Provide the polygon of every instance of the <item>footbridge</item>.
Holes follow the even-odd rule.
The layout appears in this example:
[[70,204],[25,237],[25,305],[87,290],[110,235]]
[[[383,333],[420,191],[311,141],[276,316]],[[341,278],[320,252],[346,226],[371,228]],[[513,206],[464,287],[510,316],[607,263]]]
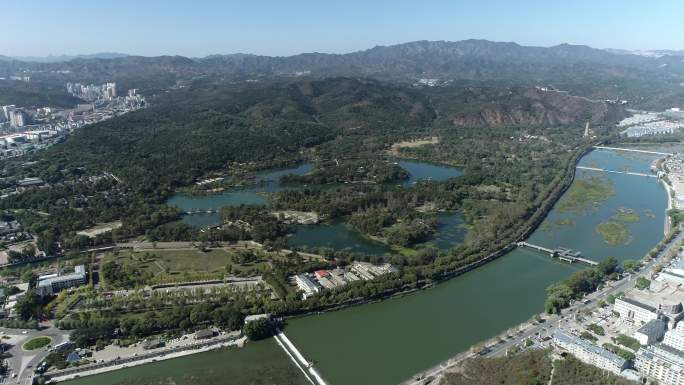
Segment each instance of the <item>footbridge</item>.
[[576,169],[585,170],[596,171],[610,173],[629,175],[640,176],[644,177],[657,178],[657,175],[642,173],[625,171],[609,170],[600,168],[583,166],[576,166]]
[[675,154],[662,152],[654,151],[643,150],[624,148],[615,147],[599,146],[594,146],[595,149],[609,150],[620,151],[634,152],[647,154],[658,155],[670,156]]
[[198,214],[208,214],[219,213],[219,209],[190,209],[181,213],[184,214],[189,215]]
[[523,247],[535,250],[544,253],[548,254],[552,258],[557,258],[562,261],[570,263],[578,262],[579,263],[583,263],[592,266],[598,265],[598,262],[585,258],[581,257],[581,252],[572,250],[567,248],[559,247],[555,249],[552,249],[537,245],[522,241],[515,244],[519,247]]

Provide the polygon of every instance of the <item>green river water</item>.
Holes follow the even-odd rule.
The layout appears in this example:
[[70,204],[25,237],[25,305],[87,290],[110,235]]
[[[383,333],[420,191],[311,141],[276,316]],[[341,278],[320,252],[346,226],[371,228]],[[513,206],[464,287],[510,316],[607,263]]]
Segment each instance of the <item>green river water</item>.
[[[378,303],[360,306],[329,313],[289,320],[285,332],[308,360],[312,360],[330,385],[371,384],[396,384],[416,373],[469,348],[473,344],[488,338],[527,319],[542,310],[546,287],[583,267],[564,264],[532,251],[518,249],[489,264],[425,291]],[[654,178],[591,172],[577,173],[578,180],[596,174],[613,183],[615,195],[590,210],[579,213],[552,211],[546,221],[555,225],[541,227],[529,238],[530,242],[553,248],[563,246],[581,251],[584,256],[598,261],[613,255],[620,260],[640,258],[662,238],[667,196],[664,189]],[[193,373],[196,361],[188,357],[120,371],[115,374],[87,377],[88,382],[68,382],[73,385],[82,384],[109,385],[133,378],[183,378],[172,374],[184,368]],[[645,172],[655,157],[605,151],[594,151],[583,158],[579,165]],[[621,208],[629,208],[640,214],[640,221],[626,224],[633,237],[627,245],[611,246],[594,230],[597,224],[610,218]],[[217,356],[225,353],[225,365],[231,366],[241,362],[252,364],[250,355],[216,352]],[[204,382],[179,382],[181,384],[259,383],[234,381]],[[262,363],[267,366],[270,359],[275,359],[276,353]],[[457,235],[449,244],[460,241]],[[283,352],[278,359],[286,359]]]

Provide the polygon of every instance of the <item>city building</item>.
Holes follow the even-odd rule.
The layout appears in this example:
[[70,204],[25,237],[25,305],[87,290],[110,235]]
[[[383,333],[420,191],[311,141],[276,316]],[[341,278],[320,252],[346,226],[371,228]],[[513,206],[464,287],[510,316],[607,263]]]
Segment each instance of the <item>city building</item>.
[[44,183],[42,179],[35,177],[28,177],[22,179],[17,182],[18,185],[24,187],[34,186],[41,185]]
[[214,336],[214,331],[210,329],[203,329],[196,332],[195,331],[194,338],[195,340],[206,339],[210,338]]
[[616,298],[613,310],[619,314],[621,318],[633,322],[638,325],[646,324],[650,321],[658,318],[657,309],[654,307],[629,298]]
[[84,265],[76,266],[73,273],[61,275],[59,273],[41,276],[38,278],[38,282],[36,288],[37,293],[41,296],[52,295],[57,293],[63,289],[72,287],[76,287],[86,283],[86,271]]
[[328,271],[323,269],[324,270],[318,270],[314,272],[316,278],[320,280],[321,278],[329,276],[329,272]]
[[[676,271],[681,269],[667,269],[660,272],[660,277],[665,280],[676,285],[684,285],[684,275],[678,271]],[[682,205],[679,207],[684,207],[684,196],[682,196]]]
[[21,127],[25,126],[28,122],[28,118],[26,114],[23,110],[19,109],[13,109],[9,111],[9,116],[10,126],[13,127]]
[[667,323],[659,319],[655,319],[648,322],[639,328],[634,334],[634,338],[638,340],[640,344],[644,346],[653,344],[656,342],[661,340],[665,334]]
[[667,331],[664,335],[663,344],[684,352],[684,323],[680,322],[677,328]]
[[586,363],[611,372],[617,374],[627,367],[627,361],[619,356],[601,347],[595,345],[585,340],[565,332],[559,329],[554,332],[553,339],[554,344],[560,349],[570,353],[580,360]]
[[9,121],[10,119],[10,112],[14,110],[17,107],[14,105],[4,105],[6,106],[2,106],[2,117],[4,121]]
[[18,232],[22,229],[18,221],[14,220],[11,221],[0,221],[0,235],[10,234]]
[[684,353],[669,346],[661,344],[644,347],[636,353],[635,365],[636,369],[644,376],[657,380],[660,385],[684,385]]
[[300,274],[293,277],[297,286],[303,293],[303,297],[304,299],[308,298],[321,291],[321,286],[316,283],[304,274]]

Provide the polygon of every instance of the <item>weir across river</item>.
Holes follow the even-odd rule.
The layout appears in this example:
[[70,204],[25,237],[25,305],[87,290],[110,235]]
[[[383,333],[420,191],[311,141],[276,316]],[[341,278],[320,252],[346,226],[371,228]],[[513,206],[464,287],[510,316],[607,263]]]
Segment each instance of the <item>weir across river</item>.
[[621,174],[639,176],[654,178],[657,178],[657,176],[652,174],[640,173],[636,172],[624,171],[620,171],[610,170],[599,168],[583,166],[576,166],[577,169],[594,171]]
[[594,146],[595,149],[610,150],[619,151],[634,152],[647,154],[660,155],[670,156],[674,154],[670,153],[653,151],[626,148],[612,147],[602,146]]
[[582,257],[580,252],[572,250],[567,248],[559,247],[555,249],[552,249],[537,245],[522,241],[515,244],[519,247],[524,247],[532,249],[541,252],[549,254],[553,258],[557,258],[562,261],[570,263],[578,262],[587,264],[591,266],[595,266],[598,265],[598,262]]

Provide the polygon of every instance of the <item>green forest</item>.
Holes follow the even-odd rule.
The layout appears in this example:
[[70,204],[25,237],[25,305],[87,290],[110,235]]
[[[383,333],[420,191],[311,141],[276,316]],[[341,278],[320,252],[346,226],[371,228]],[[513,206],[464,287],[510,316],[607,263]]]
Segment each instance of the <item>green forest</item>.
[[[573,179],[575,161],[592,145],[583,135],[582,124],[589,120],[600,137],[610,138],[614,121],[626,113],[618,106],[527,88],[503,89],[467,87],[418,88],[366,79],[332,78],[321,80],[278,81],[261,84],[195,84],[154,97],[149,108],[80,129],[64,142],[32,156],[31,162],[6,162],[6,173],[17,176],[37,176],[48,182],[48,188],[31,188],[0,201],[0,208],[13,211],[25,227],[38,234],[40,245],[76,250],[138,237],[152,241],[194,241],[205,242],[255,240],[275,249],[286,246],[285,238],[293,230],[260,206],[224,208],[221,213],[225,226],[203,232],[178,222],[180,211],[164,203],[170,196],[202,179],[220,176],[246,185],[253,182],[256,171],[310,161],[314,171],[303,176],[285,175],[281,181],[293,188],[267,194],[270,210],[313,211],[327,219],[339,218],[363,234],[396,247],[409,248],[430,239],[436,228],[436,214],[441,211],[460,211],[469,229],[463,244],[450,250],[427,249],[387,257],[400,271],[374,281],[352,283],[345,290],[331,291],[302,302],[290,297],[254,305],[251,310],[285,313],[330,306],[361,298],[375,297],[444,279],[499,253],[534,228]],[[424,146],[400,149],[401,157],[459,166],[464,174],[441,182],[425,181],[409,187],[401,184],[409,175],[388,155],[394,142],[437,136],[439,140]],[[278,287],[286,285],[287,277],[302,267],[301,263],[279,261],[267,278]],[[95,224],[120,220],[123,226],[92,239],[76,233]],[[333,252],[326,256],[332,265],[370,257]],[[117,274],[118,266],[108,265],[107,270]]]

